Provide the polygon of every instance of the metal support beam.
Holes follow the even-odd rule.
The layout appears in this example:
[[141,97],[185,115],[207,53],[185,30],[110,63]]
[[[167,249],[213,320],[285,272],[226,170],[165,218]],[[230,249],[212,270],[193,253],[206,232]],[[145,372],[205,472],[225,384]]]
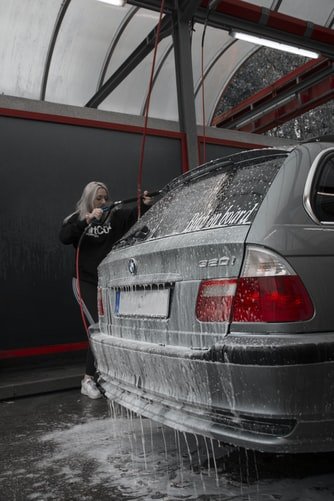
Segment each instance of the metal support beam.
[[332,99],[334,95],[334,62],[324,58],[320,60],[310,61],[248,98],[238,105],[224,113],[216,116],[211,125],[248,132],[259,133],[264,132]]
[[46,61],[44,67],[40,95],[40,100],[45,100],[45,97],[48,80],[49,73],[51,62],[53,55],[55,46],[59,32],[67,10],[70,4],[71,0],[64,0],[61,5],[59,11],[52,35],[50,41],[47,54]]
[[334,30],[284,14],[241,0],[217,0],[214,6],[215,10],[211,12],[209,18],[207,19],[207,7],[213,4],[208,0],[203,0],[201,6],[197,11],[194,17],[195,21],[203,23],[207,20],[207,24],[210,26],[228,31],[232,29],[259,36],[318,52],[324,56],[330,58],[334,58]]
[[179,116],[180,130],[186,134],[188,160],[188,164],[190,169],[198,165],[199,161],[198,150],[198,143],[196,121],[194,89],[191,48],[191,26],[188,20],[183,20],[180,10],[174,12],[174,20],[173,35],[176,78]]
[[[154,48],[157,31],[157,27],[155,27],[124,62],[85,105],[87,107],[96,108],[102,101],[108,97],[113,90],[133,71]],[[160,40],[172,34],[172,20],[170,15],[163,17],[161,24],[159,38]]]

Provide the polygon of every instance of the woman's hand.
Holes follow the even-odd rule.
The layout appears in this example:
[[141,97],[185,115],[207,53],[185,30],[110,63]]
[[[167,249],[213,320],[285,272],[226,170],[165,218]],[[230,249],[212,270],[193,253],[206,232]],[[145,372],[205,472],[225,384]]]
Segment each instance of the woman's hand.
[[99,220],[101,219],[103,212],[104,211],[100,208],[94,208],[92,211],[92,212],[86,214],[86,220],[87,224],[90,224],[94,219]]
[[146,189],[143,193],[143,195],[142,199],[144,204],[149,206],[153,204],[154,199],[153,197],[149,197],[148,195],[148,191]]

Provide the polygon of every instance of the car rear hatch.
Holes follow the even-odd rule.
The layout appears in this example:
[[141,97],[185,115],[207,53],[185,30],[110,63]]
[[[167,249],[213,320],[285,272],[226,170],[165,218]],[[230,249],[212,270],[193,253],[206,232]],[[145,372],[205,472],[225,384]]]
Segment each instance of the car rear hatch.
[[[251,224],[271,183],[287,155],[283,150],[259,150],[234,155],[199,168],[177,179],[165,188],[165,194],[136,224],[124,237],[99,267],[100,323],[101,332],[125,339],[198,349],[210,347],[228,333],[230,318],[226,312],[235,292],[235,278],[239,276],[243,260],[247,235]],[[224,308],[218,308],[217,304],[223,304]]]

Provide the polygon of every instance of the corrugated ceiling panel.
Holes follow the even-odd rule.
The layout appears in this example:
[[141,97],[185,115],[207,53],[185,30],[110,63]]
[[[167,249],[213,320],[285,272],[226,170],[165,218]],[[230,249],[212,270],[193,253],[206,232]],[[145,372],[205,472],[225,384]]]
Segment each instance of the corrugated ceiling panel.
[[0,92],[4,94],[34,99],[39,99],[45,62],[50,41],[59,9],[62,4],[62,0],[54,0],[50,3],[43,0],[31,0],[27,1],[17,0],[1,0],[0,5],[0,59],[1,63],[0,82]]
[[51,63],[48,83],[46,91],[46,100],[60,103],[83,106],[96,91],[99,76],[106,55],[113,36],[130,7],[120,8],[92,0],[72,0],[68,9],[60,30],[53,57]]
[[106,74],[106,81],[113,73],[127,58],[145,38],[150,31],[157,25],[159,18],[159,14],[145,9],[139,9],[135,15],[127,25],[114,50]]
[[[223,90],[234,73],[242,63],[254,50],[254,45],[244,42],[239,42],[230,46],[217,61],[205,80],[204,86],[205,106],[205,118],[206,124],[210,123],[217,103]],[[196,111],[197,123],[203,124],[202,103],[202,95],[200,91],[196,97],[195,103]]]
[[[142,107],[147,95],[148,88],[152,63],[153,53],[150,53],[112,93],[112,94],[105,99],[98,108],[102,110],[113,111],[130,114],[140,115],[142,111]],[[159,45],[157,53],[157,66],[159,62],[164,53],[169,42],[168,39],[164,39]]]
[[[232,40],[226,31],[221,30],[209,27],[206,28],[204,39],[204,73],[212,62],[228,45]],[[192,40],[192,50],[193,70],[193,74],[195,89],[198,87],[201,79],[201,52],[204,26],[200,24],[195,24]]]
[[[175,68],[174,53],[173,48],[167,56],[157,77],[152,93],[150,105],[150,110],[149,117],[162,118],[169,120],[178,121],[179,118],[178,113],[177,93]],[[172,45],[171,36],[166,43],[168,50]]]
[[[116,35],[120,35],[111,54],[104,80],[110,77],[158,22],[159,13],[140,8],[131,19],[127,15],[136,8],[128,5],[123,8],[114,7],[94,0],[71,0],[60,28],[51,61],[45,99],[49,101],[80,106],[84,106],[96,91],[103,66]],[[40,98],[42,80],[49,47],[58,14],[64,2],[60,0],[0,0],[0,58],[1,62],[0,91],[4,94],[35,99]],[[254,45],[238,41],[229,47],[231,39],[225,31],[207,27],[204,46],[204,72],[210,70],[205,80],[205,106],[207,123],[224,88],[240,65],[254,50]],[[147,93],[152,57],[152,52],[115,90],[99,108],[133,114],[141,114]],[[150,116],[178,120],[174,61],[172,50],[165,60],[157,77],[151,100]],[[253,4],[269,8],[279,5],[280,12],[323,25],[334,18],[334,0],[253,0]],[[202,124],[202,110],[200,85],[201,77],[201,47],[203,26],[196,24],[192,42],[193,73],[196,96],[197,121]],[[157,65],[171,43],[170,39],[160,43]]]

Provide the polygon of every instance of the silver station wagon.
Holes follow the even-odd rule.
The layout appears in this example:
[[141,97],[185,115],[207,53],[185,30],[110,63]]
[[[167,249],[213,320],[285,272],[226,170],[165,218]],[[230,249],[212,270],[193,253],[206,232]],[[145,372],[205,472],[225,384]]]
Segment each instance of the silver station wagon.
[[268,452],[313,452],[334,450],[334,138],[312,140],[287,149],[266,149],[241,152],[212,161],[179,177],[166,186],[160,199],[130,230],[100,265],[98,295],[99,323],[90,328],[90,341],[96,357],[100,384],[106,397],[142,415],[179,430],[213,438],[236,446]]

